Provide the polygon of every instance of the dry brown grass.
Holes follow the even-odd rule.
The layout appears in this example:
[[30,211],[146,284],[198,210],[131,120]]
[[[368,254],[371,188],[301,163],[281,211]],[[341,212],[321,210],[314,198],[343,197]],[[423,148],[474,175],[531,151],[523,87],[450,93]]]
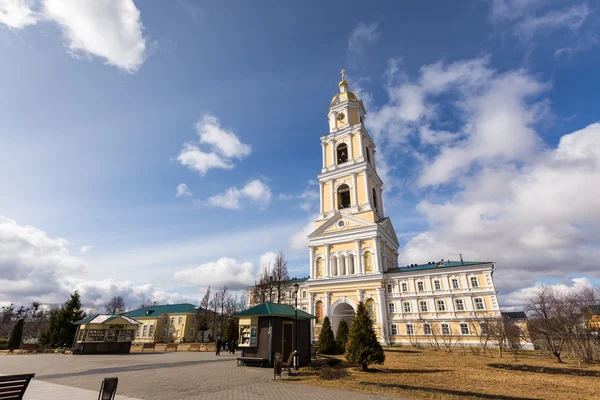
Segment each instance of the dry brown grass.
[[[442,351],[423,350],[405,347],[386,349],[386,363],[381,366],[373,366],[373,372],[362,372],[355,368],[343,364],[333,368],[348,368],[348,374],[337,379],[328,380],[321,377],[320,371],[321,367],[307,367],[303,369],[306,374],[287,381],[304,384],[315,385],[375,394],[416,399],[442,399],[446,400],[471,399],[503,399],[507,400],[528,399],[600,399],[600,365],[590,366],[582,368],[589,376],[545,373],[551,368],[566,368],[574,374],[580,369],[575,362],[556,363],[553,358],[539,356],[531,352],[520,355],[519,360],[515,362],[512,355],[506,355],[502,358],[468,354],[463,355],[458,348],[455,353],[448,354]],[[508,368],[523,366],[532,366],[532,372],[528,372],[488,366],[488,364],[508,364]]]

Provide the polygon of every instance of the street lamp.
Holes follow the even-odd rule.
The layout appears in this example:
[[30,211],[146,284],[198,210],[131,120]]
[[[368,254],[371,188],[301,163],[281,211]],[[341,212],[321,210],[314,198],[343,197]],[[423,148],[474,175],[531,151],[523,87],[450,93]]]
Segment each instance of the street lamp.
[[294,287],[295,297],[295,312],[294,333],[294,353],[295,362],[294,366],[296,371],[298,370],[298,362],[297,341],[297,309],[298,297],[299,285],[300,284],[296,283],[292,286]]

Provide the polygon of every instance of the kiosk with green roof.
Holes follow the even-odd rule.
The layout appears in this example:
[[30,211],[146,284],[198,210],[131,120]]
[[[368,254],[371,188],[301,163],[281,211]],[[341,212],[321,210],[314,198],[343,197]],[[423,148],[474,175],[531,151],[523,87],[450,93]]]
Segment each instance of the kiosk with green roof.
[[134,336],[139,324],[139,322],[129,317],[120,315],[95,314],[74,322],[78,327],[73,348],[73,354],[96,354],[119,353],[129,353]]

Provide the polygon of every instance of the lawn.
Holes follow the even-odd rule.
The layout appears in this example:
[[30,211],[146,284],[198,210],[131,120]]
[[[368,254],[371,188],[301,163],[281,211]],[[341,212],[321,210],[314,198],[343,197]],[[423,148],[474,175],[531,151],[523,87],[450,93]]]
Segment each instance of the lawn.
[[[287,381],[301,384],[314,385],[412,399],[511,399],[600,399],[600,365],[587,366],[580,369],[577,363],[568,360],[563,364],[556,363],[553,358],[540,356],[532,352],[522,354],[516,362],[511,355],[491,357],[471,354],[467,348],[466,355],[459,349],[449,354],[442,351],[404,347],[386,348],[386,360],[384,365],[372,367],[373,372],[361,372],[357,368],[349,367],[343,362],[333,368],[323,365],[303,368],[301,375]],[[324,360],[320,360],[315,364],[322,364]],[[344,360],[342,355],[339,359]]]

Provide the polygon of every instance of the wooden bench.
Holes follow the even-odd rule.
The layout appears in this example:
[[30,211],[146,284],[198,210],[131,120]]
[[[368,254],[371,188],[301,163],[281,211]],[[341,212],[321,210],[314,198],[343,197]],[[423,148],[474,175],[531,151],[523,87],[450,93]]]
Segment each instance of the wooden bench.
[[36,374],[21,374],[19,375],[12,375],[0,376],[0,399],[22,400],[25,392],[31,380]]
[[38,347],[38,345],[37,344],[21,344],[20,348],[19,349],[18,354],[20,354],[24,352],[26,353],[33,352],[34,354],[37,353]]
[[167,344],[166,347],[165,351],[169,352],[168,351],[170,350],[175,351],[177,351],[178,345],[177,343],[169,343],[171,344]]
[[254,357],[240,357],[236,358],[237,362],[237,366],[259,366],[262,368],[268,366],[268,360],[264,358]]
[[281,365],[281,369],[282,371],[287,370],[289,374],[290,372],[291,374],[291,369],[293,366],[293,360],[294,352],[290,352],[287,362],[282,362]]
[[144,343],[141,350],[143,353],[145,349],[152,349],[153,353],[155,350],[155,343]]
[[188,352],[191,351],[200,351],[201,347],[201,343],[191,343],[188,348]]

